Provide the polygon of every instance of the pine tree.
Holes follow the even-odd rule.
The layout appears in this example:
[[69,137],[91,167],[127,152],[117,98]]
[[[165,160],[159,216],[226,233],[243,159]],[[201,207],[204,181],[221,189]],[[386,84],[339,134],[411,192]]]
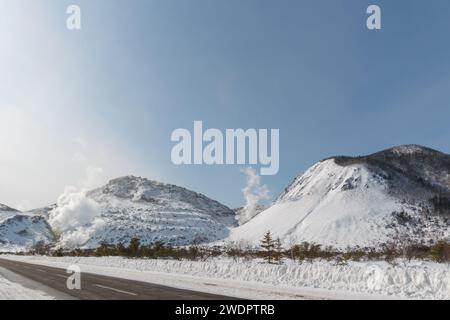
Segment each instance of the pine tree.
[[129,254],[131,257],[135,257],[139,256],[140,250],[140,240],[137,238],[132,238],[128,247]]
[[275,243],[270,232],[271,231],[268,231],[260,242],[261,242],[261,246],[264,251],[263,254],[264,254],[264,258],[268,263],[272,263],[272,262],[274,258],[274,253]]
[[283,250],[280,238],[277,238],[274,242],[274,260],[276,263],[280,263],[282,258]]

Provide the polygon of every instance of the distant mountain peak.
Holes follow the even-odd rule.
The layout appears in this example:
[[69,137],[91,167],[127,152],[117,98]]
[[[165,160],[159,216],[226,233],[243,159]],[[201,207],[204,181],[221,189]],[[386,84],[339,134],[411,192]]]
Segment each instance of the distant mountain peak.
[[359,161],[370,160],[377,160],[385,158],[400,157],[429,156],[428,157],[446,158],[444,157],[450,158],[450,156],[444,153],[430,148],[415,144],[407,144],[403,145],[396,146],[377,152],[368,155],[358,156],[350,156],[344,155],[328,157],[321,161],[325,161],[331,159],[335,159],[337,164],[344,165],[348,163],[352,164]]
[[14,209],[2,204],[0,204],[0,211],[11,212],[19,212],[18,210]]
[[117,184],[136,183],[141,183],[145,182],[150,183],[159,184],[160,182],[137,176],[131,175],[127,175],[125,176],[120,177],[113,179],[112,179],[107,183],[112,184]]
[[390,148],[379,152],[374,154],[387,154],[387,153],[391,154],[404,155],[425,154],[443,154],[442,152],[426,147],[420,145],[414,144],[407,144],[405,145],[401,145]]
[[[229,215],[233,213],[231,209],[208,197],[203,194],[172,184],[165,183],[140,177],[130,175],[121,177],[111,180],[104,186],[91,191],[87,195],[99,199],[100,195],[108,195],[123,199],[128,199],[137,202],[150,202],[156,204],[171,206],[170,202],[178,203],[182,202],[186,204],[190,204],[197,209],[208,211],[213,214],[224,215]],[[211,210],[213,206],[215,210]]]

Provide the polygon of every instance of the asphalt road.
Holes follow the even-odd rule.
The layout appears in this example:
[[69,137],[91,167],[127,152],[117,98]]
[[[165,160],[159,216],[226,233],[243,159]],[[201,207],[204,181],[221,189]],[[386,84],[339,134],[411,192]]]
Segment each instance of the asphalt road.
[[86,273],[81,273],[81,290],[69,290],[66,285],[69,274],[63,269],[31,264],[20,262],[0,259],[0,267],[7,271],[9,280],[18,282],[24,286],[34,289],[39,289],[52,295],[56,295],[61,299],[107,300],[229,300],[235,298],[218,295],[180,289],[148,283]]

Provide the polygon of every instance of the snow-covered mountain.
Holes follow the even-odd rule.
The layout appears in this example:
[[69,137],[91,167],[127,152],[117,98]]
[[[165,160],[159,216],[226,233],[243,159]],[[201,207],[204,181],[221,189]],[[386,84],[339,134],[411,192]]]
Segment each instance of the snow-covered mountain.
[[[266,205],[261,205],[257,204],[254,209],[255,211],[255,216],[267,209],[270,206]],[[236,216],[238,216],[244,213],[245,211],[245,207],[237,207],[239,208],[234,208],[233,210]]]
[[286,244],[307,241],[339,248],[352,247],[373,247],[393,240],[408,239],[423,242],[428,242],[450,237],[450,155],[416,145],[406,145],[393,148],[363,157],[334,157],[321,161],[296,178],[274,202],[270,207],[245,224],[233,230],[229,240],[245,240],[255,243],[259,241],[265,232],[270,231]]
[[124,177],[113,180],[103,187],[90,191],[71,191],[58,198],[58,204],[23,213],[0,204],[0,250],[21,250],[32,246],[41,241],[47,243],[58,239],[57,245],[65,247],[95,247],[104,241],[111,244],[126,243],[136,236],[144,245],[158,241],[172,245],[190,245],[200,243],[219,243],[225,241],[248,241],[257,244],[265,232],[270,231],[287,245],[305,241],[342,248],[349,246],[371,247],[392,241],[402,241],[408,238],[421,243],[450,238],[450,155],[412,144],[393,148],[364,157],[333,157],[320,161],[294,180],[273,203],[247,223],[237,227],[235,212],[220,203],[205,196],[181,187],[131,176]]
[[19,213],[19,211],[15,209],[14,209],[2,204],[0,204],[0,221],[2,221],[15,215]]
[[[129,176],[113,180],[103,187],[87,192],[86,198],[95,202],[95,209],[98,213],[95,218],[75,230],[78,240],[81,233],[86,240],[75,244],[84,247],[95,247],[104,242],[115,244],[121,243],[126,244],[134,237],[139,238],[143,244],[148,244],[159,241],[165,244],[176,245],[182,245],[200,243],[206,243],[227,237],[231,228],[235,225],[234,212],[227,207],[203,195],[175,185],[166,184],[137,177]],[[70,239],[72,235],[61,233],[62,245],[73,246]],[[57,208],[50,213],[50,222],[55,213],[59,213]]]
[[47,244],[54,241],[54,236],[48,223],[43,216],[19,212],[19,211],[0,204],[0,251],[23,251],[29,249],[39,243]]
[[52,211],[53,210],[56,208],[56,204],[55,204],[44,207],[35,209],[27,211],[27,214],[42,216],[46,218],[47,219]]

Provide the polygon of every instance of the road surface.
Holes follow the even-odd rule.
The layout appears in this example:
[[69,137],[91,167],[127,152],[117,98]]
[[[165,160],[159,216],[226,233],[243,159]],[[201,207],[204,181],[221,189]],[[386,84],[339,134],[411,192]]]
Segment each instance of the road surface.
[[50,295],[60,299],[111,300],[207,300],[227,300],[235,298],[169,287],[149,283],[92,274],[86,273],[81,273],[81,290],[69,290],[66,284],[67,280],[70,275],[63,269],[56,268],[2,259],[0,259],[0,272],[11,281],[18,282],[23,286],[44,291]]

